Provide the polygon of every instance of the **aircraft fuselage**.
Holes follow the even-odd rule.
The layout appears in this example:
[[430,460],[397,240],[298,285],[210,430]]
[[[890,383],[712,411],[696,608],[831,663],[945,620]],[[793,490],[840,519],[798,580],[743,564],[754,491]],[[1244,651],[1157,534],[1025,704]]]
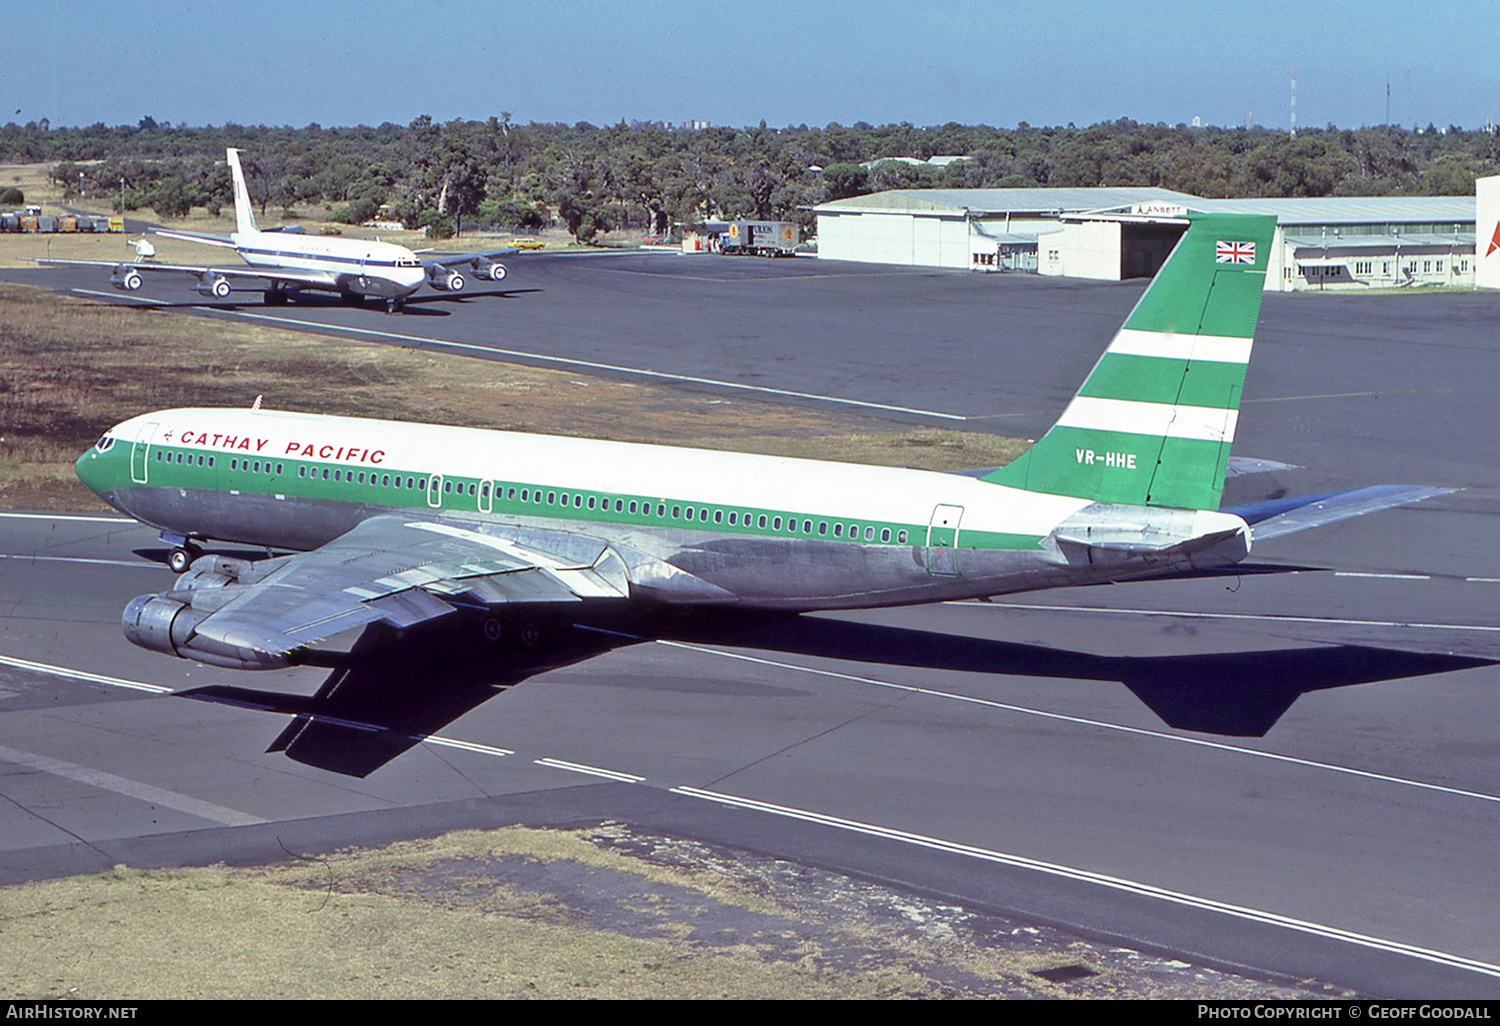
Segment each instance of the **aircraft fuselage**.
[[[959,475],[670,447],[265,411],[185,408],[125,420],[77,462],[80,478],[120,511],[172,534],[300,551],[317,548],[371,517],[391,514],[471,528],[500,527],[505,537],[552,551],[565,550],[571,538],[608,544],[627,566],[632,595],[668,602],[723,603],[799,610],[880,606],[986,595],[1233,563],[1248,552],[1249,532],[1240,519],[1225,513],[1111,505],[1005,487]],[[1077,524],[1099,532],[1097,547],[1072,541]]]

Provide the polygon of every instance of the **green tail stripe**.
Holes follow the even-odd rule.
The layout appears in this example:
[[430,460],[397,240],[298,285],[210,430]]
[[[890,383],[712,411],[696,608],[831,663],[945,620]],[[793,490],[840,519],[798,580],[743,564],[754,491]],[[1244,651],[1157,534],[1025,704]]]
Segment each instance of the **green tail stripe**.
[[[1202,422],[1202,410],[1162,418],[1163,408],[1192,407],[1236,412],[1242,394],[1249,340],[1254,337],[1275,230],[1275,218],[1243,215],[1197,215],[1124,324],[1125,329],[1163,336],[1161,346],[1147,345],[1144,356],[1140,334],[1119,343],[1122,351],[1106,350],[1077,395],[1089,400],[1119,400],[1156,406],[1109,408],[1105,417],[1096,409],[1077,406],[1015,462],[984,478],[996,484],[1105,502],[1196,509],[1218,508],[1231,444],[1204,437],[1173,437],[1162,430],[1161,423]],[[1175,342],[1191,335],[1248,340],[1239,352],[1208,338],[1199,344],[1200,359],[1187,358],[1194,348]],[[1194,434],[1176,427],[1176,434]]]
[[[1164,438],[1131,433],[1056,426],[1046,435],[1047,446],[1037,445],[987,480],[994,481],[1003,474],[1009,479],[996,482],[1046,494],[1071,495],[1098,501],[1134,505],[1169,505],[1177,508],[1217,509],[1230,448],[1228,444],[1197,439]],[[1170,502],[1161,501],[1164,494],[1172,497]],[[1047,459],[1037,459],[1039,448]]]
[[1242,364],[1196,362],[1106,352],[1079,392],[1082,396],[1120,399],[1230,409],[1242,390],[1246,367]]

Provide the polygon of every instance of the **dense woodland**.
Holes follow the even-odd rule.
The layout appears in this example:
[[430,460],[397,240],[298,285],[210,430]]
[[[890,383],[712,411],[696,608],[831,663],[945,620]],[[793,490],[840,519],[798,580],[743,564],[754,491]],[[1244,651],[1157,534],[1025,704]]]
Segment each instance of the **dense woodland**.
[[[96,195],[123,191],[127,209],[151,208],[162,218],[180,217],[195,205],[217,212],[232,203],[224,147],[243,148],[251,197],[262,209],[307,215],[312,206],[332,208],[334,220],[362,223],[384,208],[386,216],[439,237],[481,224],[520,232],[560,223],[584,243],[616,228],[661,233],[674,223],[716,218],[795,219],[810,223],[809,207],[823,201],[898,187],[1159,186],[1208,197],[1471,194],[1476,176],[1500,172],[1500,136],[1489,130],[1380,127],[1286,131],[1136,123],[1127,119],[1082,128],[888,125],[676,128],[658,123],[515,124],[508,112],[484,121],[435,122],[425,115],[405,126],[352,127],[174,126],[145,117],[136,126],[52,128],[45,122],[0,127],[0,162],[55,162],[53,175],[64,188]],[[925,157],[962,154],[973,158],[940,168],[890,162],[866,169],[861,163],[885,156]]]

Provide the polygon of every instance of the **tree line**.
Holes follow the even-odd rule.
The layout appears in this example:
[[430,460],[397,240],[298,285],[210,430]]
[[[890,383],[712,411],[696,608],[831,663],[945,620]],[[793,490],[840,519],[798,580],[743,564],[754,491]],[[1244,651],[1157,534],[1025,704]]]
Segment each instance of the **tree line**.
[[[51,127],[44,121],[0,126],[0,162],[56,162],[51,173],[68,193],[122,193],[126,209],[152,208],[162,218],[180,217],[195,205],[216,213],[233,203],[224,147],[241,147],[252,199],[264,213],[325,204],[335,220],[356,223],[383,216],[440,237],[480,224],[521,232],[560,222],[583,243],[617,228],[663,233],[674,223],[741,218],[811,221],[810,208],[820,202],[889,189],[1051,186],[1156,186],[1208,197],[1471,194],[1475,177],[1500,172],[1500,137],[1492,130],[1379,127],[1282,130],[1145,124],[1126,119],[1084,127],[869,125],[678,128],[655,122],[595,124],[517,123],[505,112],[483,121],[416,119],[409,124],[347,127],[175,126],[144,117],[134,126]],[[936,154],[968,157],[944,166],[867,162],[885,157],[928,158]]]

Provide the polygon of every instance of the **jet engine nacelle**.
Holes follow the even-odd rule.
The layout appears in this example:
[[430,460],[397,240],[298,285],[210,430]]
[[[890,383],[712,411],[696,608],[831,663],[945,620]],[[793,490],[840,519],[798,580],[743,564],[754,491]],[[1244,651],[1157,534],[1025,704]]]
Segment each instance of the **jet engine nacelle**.
[[256,649],[232,645],[196,634],[196,629],[211,613],[185,603],[171,593],[138,596],[127,605],[122,615],[122,627],[127,640],[149,650],[231,669],[277,669],[292,665],[294,660],[287,653],[272,653]]
[[506,277],[507,271],[503,264],[495,262],[476,263],[476,275],[495,281],[501,281]]
[[143,283],[142,275],[132,268],[117,267],[110,279],[110,284],[118,289],[126,291],[135,291],[140,289]]
[[465,288],[466,281],[462,274],[450,268],[436,267],[429,272],[429,283],[432,287],[441,291],[459,292]]

